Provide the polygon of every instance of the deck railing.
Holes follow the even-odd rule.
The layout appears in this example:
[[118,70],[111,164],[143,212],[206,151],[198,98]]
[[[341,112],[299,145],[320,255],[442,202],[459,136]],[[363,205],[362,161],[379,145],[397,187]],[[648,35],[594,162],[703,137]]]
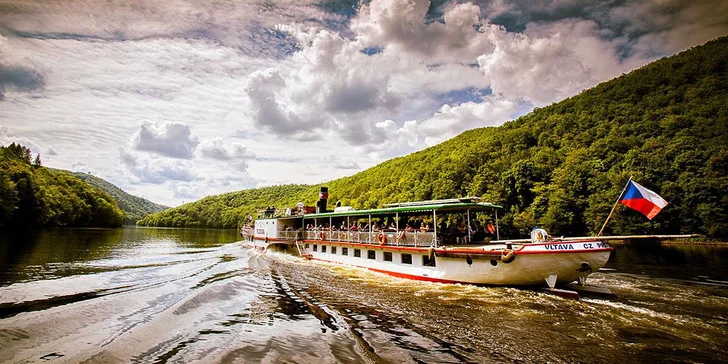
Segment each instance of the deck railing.
[[[434,245],[435,232],[406,232],[402,231],[398,232],[392,231],[377,232],[359,231],[324,231],[305,231],[301,232],[295,231],[279,231],[278,235],[281,239],[292,240],[312,240],[342,242],[347,242],[363,244],[398,246],[409,246],[428,247]],[[381,233],[384,237],[379,237]],[[380,241],[384,239],[384,244]]]

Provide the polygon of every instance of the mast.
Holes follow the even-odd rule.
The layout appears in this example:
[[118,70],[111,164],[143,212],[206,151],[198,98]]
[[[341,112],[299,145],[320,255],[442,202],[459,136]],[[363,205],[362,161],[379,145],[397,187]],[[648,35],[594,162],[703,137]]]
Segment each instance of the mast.
[[627,187],[631,181],[633,177],[632,175],[631,175],[628,180],[620,194],[618,198],[614,204],[613,207],[604,223],[597,236],[601,236],[602,233],[613,213],[617,205],[625,192]]

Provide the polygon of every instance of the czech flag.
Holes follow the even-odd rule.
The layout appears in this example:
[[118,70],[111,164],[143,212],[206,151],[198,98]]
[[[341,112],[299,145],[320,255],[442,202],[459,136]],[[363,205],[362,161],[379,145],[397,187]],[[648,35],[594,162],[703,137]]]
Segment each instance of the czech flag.
[[630,180],[625,193],[619,202],[622,204],[640,212],[651,220],[669,203],[656,193],[646,188],[635,182]]

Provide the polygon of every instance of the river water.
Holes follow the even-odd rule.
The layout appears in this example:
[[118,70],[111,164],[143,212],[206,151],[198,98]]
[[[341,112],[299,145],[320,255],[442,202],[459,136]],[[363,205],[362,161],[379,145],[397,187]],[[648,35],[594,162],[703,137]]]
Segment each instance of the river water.
[[606,268],[592,275],[589,283],[610,288],[616,297],[587,297],[577,301],[526,289],[429,283],[399,279],[354,268],[307,261],[281,253],[264,253],[243,249],[234,230],[138,228],[117,229],[63,229],[0,236],[0,361],[13,363],[44,362],[149,362],[296,363],[363,362],[371,363],[550,362],[608,363],[621,362],[727,362],[728,354],[728,248],[719,246],[657,245],[636,244],[617,246]]

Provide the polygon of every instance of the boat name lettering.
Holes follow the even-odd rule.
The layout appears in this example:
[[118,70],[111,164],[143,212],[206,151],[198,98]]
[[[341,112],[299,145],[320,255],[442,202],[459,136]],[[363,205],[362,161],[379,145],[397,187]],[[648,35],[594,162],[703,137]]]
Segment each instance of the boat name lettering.
[[256,228],[256,234],[263,235],[265,234],[265,230],[263,229],[258,228],[257,230]]
[[573,250],[575,249],[573,245],[571,244],[549,244],[551,245],[546,245],[544,246],[546,250]]

